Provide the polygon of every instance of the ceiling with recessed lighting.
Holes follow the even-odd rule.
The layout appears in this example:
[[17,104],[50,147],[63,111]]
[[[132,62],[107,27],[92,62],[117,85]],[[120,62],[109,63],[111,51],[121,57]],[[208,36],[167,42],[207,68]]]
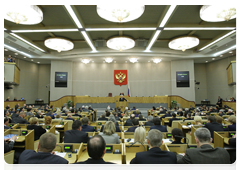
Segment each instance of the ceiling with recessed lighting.
[[[142,15],[138,18],[132,21],[121,23],[108,21],[99,16],[96,9],[97,5],[74,5],[70,6],[58,5],[37,5],[43,11],[43,20],[39,24],[33,25],[26,25],[16,24],[4,19],[4,56],[11,55],[15,57],[34,62],[44,64],[49,64],[53,60],[63,60],[79,62],[87,58],[96,63],[102,63],[105,59],[110,57],[114,63],[124,63],[131,58],[137,58],[137,62],[152,62],[156,58],[166,61],[189,59],[193,59],[195,63],[204,63],[214,61],[211,59],[215,57],[215,61],[222,58],[232,56],[236,56],[236,19],[219,22],[211,22],[203,21],[200,16],[200,10],[203,5],[179,5],[175,6],[167,5],[145,5],[145,9]],[[185,51],[169,49],[169,41],[183,36],[193,36],[199,38],[199,44],[193,48],[187,49]],[[125,36],[129,37],[135,41],[135,46],[129,50],[119,51],[108,48],[106,45],[107,40],[119,36]],[[72,50],[58,52],[49,48],[44,45],[44,40],[56,37],[67,39],[73,42],[74,46]],[[78,21],[74,21],[70,11],[71,9]],[[164,20],[167,22],[163,25]],[[15,54],[17,51],[18,55]]]

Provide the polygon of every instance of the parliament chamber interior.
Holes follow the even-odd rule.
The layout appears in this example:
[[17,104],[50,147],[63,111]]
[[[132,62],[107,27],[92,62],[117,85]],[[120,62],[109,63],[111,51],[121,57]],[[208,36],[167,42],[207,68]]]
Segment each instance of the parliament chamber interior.
[[223,3],[219,5],[136,5],[118,5],[95,5],[5,5],[4,22],[4,160],[6,164],[158,164],[236,164],[236,4],[230,5]]

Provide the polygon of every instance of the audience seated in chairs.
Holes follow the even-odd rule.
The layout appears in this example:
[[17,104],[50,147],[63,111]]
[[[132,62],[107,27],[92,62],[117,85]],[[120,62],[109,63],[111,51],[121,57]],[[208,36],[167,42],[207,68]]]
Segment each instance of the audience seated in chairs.
[[72,114],[70,113],[66,116],[68,117],[64,120],[69,120],[76,121],[72,118]]
[[145,121],[145,126],[153,126],[154,125],[153,120],[153,116],[149,115],[147,119],[149,120],[146,122]]
[[108,118],[106,118],[106,113],[103,113],[101,117],[98,118],[98,121],[108,121]]
[[129,127],[127,131],[125,132],[135,132],[135,130],[138,126],[139,128],[139,120],[137,119],[133,119],[132,122],[132,127]]
[[154,126],[151,126],[149,130],[149,133],[152,129],[156,129],[162,132],[167,132],[167,130],[166,126],[160,124],[161,122],[160,118],[158,117],[154,117],[153,120]]
[[186,119],[183,119],[183,123],[185,120],[193,120],[191,117],[191,113],[189,113],[186,115]]
[[92,126],[89,126],[89,121],[88,117],[84,117],[82,118],[82,122],[83,126],[82,124],[82,130],[80,131],[87,132],[97,132],[96,128]]
[[146,139],[146,132],[145,128],[144,128],[140,126],[141,127],[137,127],[135,130],[134,135],[134,143],[137,144],[147,144]]
[[136,119],[135,118],[135,115],[133,114],[131,114],[129,119],[127,119],[124,125],[125,126],[132,126],[132,120]]
[[41,111],[37,111],[37,115],[36,113],[35,117],[40,118],[44,118],[44,117]]
[[207,123],[203,126],[208,129],[210,131],[212,140],[214,140],[214,131],[224,131],[224,129],[222,125],[222,124],[217,123],[216,121],[216,117],[214,116],[208,116],[207,119],[208,119],[208,123]]
[[83,117],[79,114],[77,113],[79,112],[76,108],[75,112],[76,113],[71,116],[79,116],[77,117],[81,118]]
[[202,124],[202,120],[201,116],[194,116],[195,125],[204,125]]
[[104,139],[107,145],[108,144],[120,144],[120,142],[118,134],[114,133],[116,132],[116,128],[114,123],[111,121],[107,121],[104,126],[103,131],[104,132],[100,132],[99,135],[101,135]]
[[30,123],[31,124],[27,126],[27,130],[34,130],[34,141],[39,139],[42,134],[46,133],[46,131],[43,127],[42,129],[42,126],[38,126],[38,118],[36,117],[31,117],[29,121]]
[[4,118],[4,129],[12,129],[12,128],[7,126],[9,122],[9,118],[5,117]]
[[236,116],[235,115],[231,115],[228,119],[228,121],[232,124],[227,126],[229,127],[224,129],[226,130],[224,131],[236,131]]
[[[116,128],[116,132],[121,132],[120,127],[119,129],[119,124],[118,123],[113,115],[111,115],[110,114],[109,119],[108,121],[112,121],[114,124]],[[101,132],[103,132],[104,126],[105,125],[102,125],[100,131]]]
[[56,120],[61,119],[59,120],[63,121],[63,118],[61,118],[61,113],[57,113],[57,116],[56,114],[55,119],[58,119]]
[[144,119],[142,114],[140,114],[139,117],[139,121],[146,121],[146,119]]
[[25,124],[29,124],[29,123],[25,118],[24,120],[25,114],[23,111],[19,113],[19,116],[13,118],[12,121],[14,123]]

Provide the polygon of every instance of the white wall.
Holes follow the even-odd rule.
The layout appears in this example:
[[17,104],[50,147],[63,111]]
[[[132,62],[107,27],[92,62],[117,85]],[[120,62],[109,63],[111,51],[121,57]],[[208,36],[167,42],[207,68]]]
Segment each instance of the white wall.
[[[186,99],[187,100],[191,101],[195,101],[195,94],[194,71],[194,61],[192,60],[180,60],[178,61],[172,61],[171,64],[171,82],[172,90],[171,94],[173,95],[177,95],[182,97]],[[189,71],[189,77],[190,87],[176,87],[176,72],[178,71]]]
[[[171,94],[171,78],[170,80],[171,72],[171,62],[162,62],[158,64],[150,63],[134,63],[136,64],[128,63],[123,64],[111,63],[110,64],[104,63],[100,64],[96,63],[85,64],[78,62],[71,63],[63,61],[51,61],[51,91],[50,100],[56,100],[61,97],[65,95],[75,95],[80,96],[85,95],[94,96],[105,97],[112,92],[113,96],[117,95],[121,92],[124,92],[127,96],[128,86],[126,85],[119,86],[114,84],[114,70],[128,70],[128,84],[130,82],[131,96],[152,96],[157,95],[161,96],[164,95]],[[68,72],[68,88],[54,88],[54,82],[55,78],[54,76],[56,71],[64,71]]]
[[195,74],[195,79],[200,82],[200,85],[195,87],[199,87],[199,89],[195,88],[196,98],[196,104],[200,104],[202,99],[207,99],[209,100],[211,104],[216,104],[218,96],[221,96],[224,100],[228,99],[232,97],[236,98],[236,85],[228,85],[227,78],[227,71],[226,69],[230,62],[232,61],[236,61],[236,57],[235,56],[231,57],[230,57],[204,64],[194,64]]

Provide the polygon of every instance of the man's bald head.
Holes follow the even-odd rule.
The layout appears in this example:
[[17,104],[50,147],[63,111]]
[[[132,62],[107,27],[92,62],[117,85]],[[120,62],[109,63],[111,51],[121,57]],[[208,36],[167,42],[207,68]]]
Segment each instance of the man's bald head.
[[96,135],[94,136],[90,139],[89,140],[87,143],[87,149],[89,157],[91,157],[93,159],[98,159],[102,158],[105,152],[105,149],[106,145],[105,141],[101,135]]

